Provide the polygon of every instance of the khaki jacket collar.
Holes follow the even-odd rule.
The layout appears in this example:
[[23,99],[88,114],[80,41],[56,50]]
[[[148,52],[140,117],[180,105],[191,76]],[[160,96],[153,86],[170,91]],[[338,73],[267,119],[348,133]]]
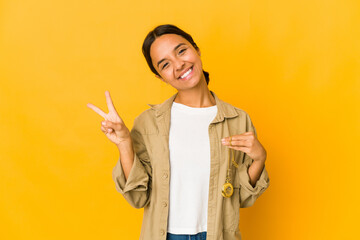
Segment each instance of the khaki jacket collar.
[[[217,114],[212,122],[213,123],[215,123],[220,122],[224,120],[224,118],[230,118],[238,116],[238,114],[234,107],[234,106],[225,102],[218,98],[218,97],[214,92],[210,90],[210,92],[213,96],[216,102],[217,108]],[[151,107],[151,109],[155,110],[155,113],[156,117],[159,117],[166,112],[171,110],[171,107],[174,100],[178,93],[176,93],[162,103],[160,104],[146,104]]]

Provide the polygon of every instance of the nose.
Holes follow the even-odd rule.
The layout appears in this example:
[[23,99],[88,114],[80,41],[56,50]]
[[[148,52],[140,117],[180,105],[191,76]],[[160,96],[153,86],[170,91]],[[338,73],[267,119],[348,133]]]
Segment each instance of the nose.
[[179,71],[183,70],[185,63],[182,59],[179,59],[175,60],[174,64],[176,71],[180,72]]

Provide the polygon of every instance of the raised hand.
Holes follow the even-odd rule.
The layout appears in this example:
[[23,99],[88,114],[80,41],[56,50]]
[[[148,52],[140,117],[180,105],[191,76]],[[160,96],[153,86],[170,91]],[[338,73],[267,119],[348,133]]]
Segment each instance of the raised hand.
[[108,138],[111,141],[118,146],[121,143],[126,141],[130,141],[131,143],[130,133],[129,129],[126,127],[123,121],[117,112],[113,104],[109,91],[105,91],[106,100],[109,112],[107,113],[106,113],[99,108],[90,103],[87,104],[87,108],[88,107],[92,109],[106,120],[102,122],[101,129],[105,134]]

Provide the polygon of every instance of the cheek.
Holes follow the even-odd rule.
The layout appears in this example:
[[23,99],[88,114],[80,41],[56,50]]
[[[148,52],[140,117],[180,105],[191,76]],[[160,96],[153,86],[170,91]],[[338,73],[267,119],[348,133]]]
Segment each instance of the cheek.
[[202,69],[202,64],[201,60],[197,60],[196,62],[198,70],[201,71]]
[[173,78],[173,72],[171,67],[167,67],[167,68],[163,70],[162,74],[164,78],[168,79]]
[[192,55],[191,60],[192,62],[196,62],[200,67],[202,64],[202,62],[199,56],[197,55]]

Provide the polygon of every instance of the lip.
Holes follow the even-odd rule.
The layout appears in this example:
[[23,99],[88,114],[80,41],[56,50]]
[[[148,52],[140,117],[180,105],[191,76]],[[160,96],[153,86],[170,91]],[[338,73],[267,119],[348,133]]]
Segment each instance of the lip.
[[[181,73],[177,79],[181,80],[185,80],[190,76],[192,75],[194,68],[193,70],[193,66],[192,66],[188,68]],[[183,79],[179,78],[190,69],[192,68],[192,70],[190,74],[186,77]]]

